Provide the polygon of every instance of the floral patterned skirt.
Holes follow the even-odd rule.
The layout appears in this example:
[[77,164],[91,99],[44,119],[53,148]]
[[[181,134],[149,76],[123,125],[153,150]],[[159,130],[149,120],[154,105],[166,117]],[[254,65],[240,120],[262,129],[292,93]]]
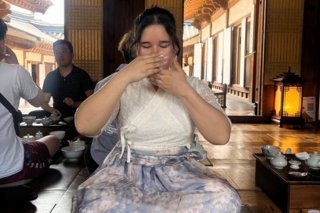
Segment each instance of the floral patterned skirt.
[[198,153],[192,153],[188,152],[187,148],[173,148],[172,150],[160,151],[143,151],[131,150],[131,162],[127,163],[126,151],[121,159],[120,157],[121,149],[118,144],[114,149],[107,157],[104,162],[90,178],[80,185],[73,199],[73,203],[72,212],[91,212],[95,213],[102,212],[109,212],[114,213],[125,212],[148,213],[159,212],[164,213],[179,212],[184,213],[193,212],[216,212],[237,213],[241,212],[241,200],[236,190],[221,176],[194,159]]

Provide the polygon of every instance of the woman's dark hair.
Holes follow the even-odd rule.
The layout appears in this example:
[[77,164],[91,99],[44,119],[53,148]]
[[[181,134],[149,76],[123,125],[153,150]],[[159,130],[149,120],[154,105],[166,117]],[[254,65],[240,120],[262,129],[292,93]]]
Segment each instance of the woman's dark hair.
[[7,30],[7,26],[3,20],[1,18],[0,20],[0,40],[1,40],[5,39]]
[[131,53],[130,55],[130,48],[133,41],[133,34],[131,30],[124,35],[119,43],[118,48],[118,52],[119,50],[122,54],[126,63],[128,64],[136,57],[135,53],[133,54]]
[[133,28],[133,32],[134,38],[130,48],[130,53],[131,51],[133,46],[138,43],[140,42],[142,32],[148,26],[156,24],[164,26],[165,29],[169,36],[171,37],[173,46],[176,51],[176,55],[179,55],[180,51],[180,48],[179,41],[176,34],[176,25],[174,16],[166,9],[156,6],[147,9],[143,12],[135,19]]

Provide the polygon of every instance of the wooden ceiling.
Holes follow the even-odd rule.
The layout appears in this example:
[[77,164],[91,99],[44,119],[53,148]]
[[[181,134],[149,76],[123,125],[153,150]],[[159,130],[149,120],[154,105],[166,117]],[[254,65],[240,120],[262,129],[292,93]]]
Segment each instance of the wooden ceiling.
[[190,25],[192,25],[199,29],[200,28],[200,24],[205,21],[206,22],[210,23],[211,17],[213,15],[218,11],[221,9],[227,9],[229,0],[184,0],[184,20],[188,20],[192,18],[193,18],[193,23]]

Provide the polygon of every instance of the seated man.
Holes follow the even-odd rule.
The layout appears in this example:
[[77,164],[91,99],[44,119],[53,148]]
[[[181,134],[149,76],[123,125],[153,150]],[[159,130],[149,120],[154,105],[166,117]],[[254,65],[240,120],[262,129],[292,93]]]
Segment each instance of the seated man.
[[[47,136],[36,141],[29,142],[22,144],[19,138],[16,134],[13,117],[11,113],[4,104],[6,99],[16,110],[18,109],[20,98],[24,98],[31,104],[37,107],[42,105],[44,100],[44,96],[42,91],[33,81],[28,71],[18,64],[9,64],[0,62],[0,92],[4,98],[0,105],[0,180],[0,198],[1,202],[15,202],[13,203],[28,201],[37,198],[37,194],[33,191],[27,190],[23,190],[27,187],[21,188],[7,187],[8,184],[19,182],[29,179],[35,178],[43,174],[49,167],[49,158],[57,152],[60,146],[60,140],[54,136]],[[7,30],[7,26],[1,18],[0,21],[0,61],[13,62],[18,63],[14,52],[5,46],[5,37]],[[6,54],[3,53],[6,47]]]
[[[57,69],[50,72],[46,77],[43,86],[44,98],[45,102],[41,107],[46,111],[35,111],[28,113],[38,118],[42,118],[45,116],[50,116],[50,114],[55,113],[64,117],[74,116],[76,110],[79,105],[88,97],[93,93],[93,84],[91,79],[87,72],[72,64],[73,57],[74,57],[72,44],[66,40],[59,40],[53,43],[53,47],[55,58],[58,65]],[[53,107],[49,106],[49,102],[52,95],[53,99]]]

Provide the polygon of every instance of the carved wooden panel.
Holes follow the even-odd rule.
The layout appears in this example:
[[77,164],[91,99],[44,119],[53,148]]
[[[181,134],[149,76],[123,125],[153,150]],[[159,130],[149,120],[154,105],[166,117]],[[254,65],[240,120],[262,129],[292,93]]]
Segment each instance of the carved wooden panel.
[[304,4],[304,0],[269,0],[267,3],[266,46],[265,61],[265,74],[264,83],[269,85],[274,83],[270,79],[274,78],[282,73],[287,71],[289,66],[291,66],[291,71],[300,76],[301,70],[301,57],[302,45],[303,23]]
[[66,31],[65,33],[66,39],[70,41],[73,45],[74,49],[74,64],[80,67],[88,72],[94,82],[102,79],[103,75],[102,45],[103,17],[103,13],[102,0],[66,0],[65,19],[66,20],[65,27]]

